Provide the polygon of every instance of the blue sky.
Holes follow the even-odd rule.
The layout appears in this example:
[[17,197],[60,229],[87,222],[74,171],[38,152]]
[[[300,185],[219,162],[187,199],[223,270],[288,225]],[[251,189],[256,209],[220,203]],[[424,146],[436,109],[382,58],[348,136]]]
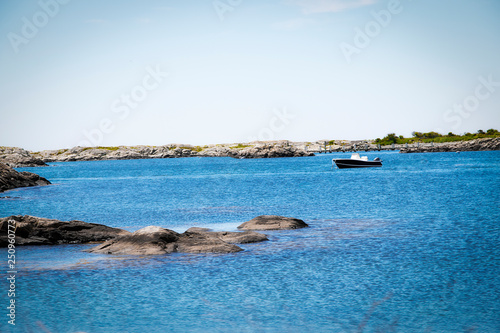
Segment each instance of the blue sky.
[[21,147],[32,150],[66,148],[78,145],[160,145],[170,143],[200,144],[242,142],[257,139],[286,139],[296,141],[312,141],[324,139],[367,139],[381,137],[392,131],[409,137],[412,131],[474,132],[479,129],[500,128],[500,1],[494,0],[268,0],[98,1],[66,0],[12,1],[0,3],[0,100],[1,124],[0,145]]

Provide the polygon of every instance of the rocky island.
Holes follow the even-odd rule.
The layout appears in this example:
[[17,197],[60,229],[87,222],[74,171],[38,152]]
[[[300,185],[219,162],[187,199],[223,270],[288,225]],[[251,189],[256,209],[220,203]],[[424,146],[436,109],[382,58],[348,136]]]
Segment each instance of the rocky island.
[[[156,255],[172,253],[232,253],[244,250],[235,244],[244,244],[261,242],[269,240],[266,235],[249,230],[237,232],[220,231],[216,232],[209,229],[193,227],[182,233],[157,226],[149,226],[138,230],[132,233],[121,229],[108,227],[104,225],[74,220],[68,222],[25,215],[0,218],[0,247],[8,247],[8,229],[9,221],[15,221],[16,229],[16,246],[29,245],[44,245],[77,244],[105,242],[85,251],[92,253],[123,255]],[[283,230],[307,227],[307,223],[298,219],[264,214],[240,225],[238,229],[279,230]]]
[[129,146],[107,147],[75,147],[70,149],[48,150],[37,152],[30,152],[21,148],[11,147],[0,147],[0,162],[3,162],[12,167],[24,167],[45,166],[50,162],[83,161],[106,160],[147,159],[164,158],[199,157],[229,157],[241,159],[252,158],[269,158],[315,156],[313,152],[307,150],[305,146],[299,146],[293,145],[286,141],[271,142],[250,144],[232,144],[201,146],[174,144],[159,146]]
[[308,226],[305,222],[299,219],[287,217],[272,215],[262,215],[257,217],[256,217],[249,221],[245,222],[238,227],[238,229],[245,230],[278,230],[295,229],[304,228]]
[[258,242],[268,240],[265,235],[252,232],[228,232],[192,231],[187,231],[181,234],[175,232],[171,230],[155,226],[149,226],[136,231],[131,234],[118,237],[88,250],[87,252],[122,255],[155,255],[172,253],[176,252],[183,253],[232,253],[244,250],[234,243],[245,243]]
[[500,137],[495,138],[484,138],[467,141],[460,141],[440,143],[421,145],[409,147],[402,147],[399,153],[411,153],[434,152],[449,152],[472,151],[485,151],[500,150]]
[[[398,150],[402,153],[427,152],[440,152],[500,150],[500,137],[483,137],[471,139],[475,136],[452,137],[454,141],[440,142],[437,137],[436,142],[431,139],[416,137],[411,139],[397,137],[390,133],[385,139],[367,140],[322,140],[314,142],[264,141],[245,143],[222,144],[199,146],[184,144],[171,144],[159,146],[149,146],[85,147],[76,147],[68,149],[48,150],[37,152],[31,152],[17,147],[0,147],[0,161],[11,167],[24,167],[45,166],[51,162],[110,160],[149,159],[195,157],[230,157],[240,159],[265,158],[298,157],[313,156],[317,153],[338,152],[371,151]],[[393,140],[391,144],[389,139]]]
[[47,164],[39,158],[35,157],[32,153],[24,149],[15,147],[0,147],[0,163],[3,163],[13,168],[43,166],[47,166]]
[[86,147],[77,147],[69,149],[43,151],[36,153],[31,153],[32,156],[45,162],[83,161],[102,160],[112,160],[135,159],[158,158],[202,157],[222,157],[245,158],[266,158],[289,157],[314,156],[314,154],[303,149],[289,145],[283,144],[268,144],[246,145],[237,144],[239,145],[216,145],[200,147],[201,146],[181,145],[149,146],[139,146],[99,147],[90,148]]

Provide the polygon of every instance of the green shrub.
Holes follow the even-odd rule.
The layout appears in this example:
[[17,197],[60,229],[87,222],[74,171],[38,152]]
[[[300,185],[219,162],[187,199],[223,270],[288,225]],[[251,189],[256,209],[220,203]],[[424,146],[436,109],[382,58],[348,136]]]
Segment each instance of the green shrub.
[[374,140],[374,143],[384,145],[399,144],[414,143],[418,142],[427,143],[434,142],[438,143],[460,141],[467,141],[476,139],[481,138],[491,138],[500,137],[500,132],[495,129],[490,129],[485,132],[483,130],[479,130],[474,134],[467,132],[462,135],[458,135],[450,132],[446,135],[441,134],[433,131],[425,133],[416,131],[412,132],[412,138],[405,138],[400,135],[398,136],[394,133],[390,133],[383,138],[382,139],[378,138]]

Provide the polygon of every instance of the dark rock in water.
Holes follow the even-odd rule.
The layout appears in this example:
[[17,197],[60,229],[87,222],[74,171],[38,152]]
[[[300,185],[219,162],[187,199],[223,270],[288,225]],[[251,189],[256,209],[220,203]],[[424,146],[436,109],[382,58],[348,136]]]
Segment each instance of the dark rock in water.
[[187,230],[186,233],[203,233],[208,236],[217,238],[225,242],[232,244],[244,244],[260,242],[268,240],[267,235],[263,234],[252,231],[234,232],[229,232],[225,231],[215,232],[207,228],[202,228],[192,227]]
[[15,170],[11,167],[3,163],[0,163],[0,192],[7,190],[21,187],[38,186],[47,185],[51,184],[48,180],[36,174],[28,172],[19,172]]
[[69,244],[77,244],[104,241],[122,235],[131,233],[124,230],[105,226],[100,224],[90,223],[75,220],[67,222],[53,219],[40,218],[27,215],[23,216],[19,215],[4,218],[0,218],[0,247],[4,247],[8,246],[7,239],[9,225],[8,221],[12,220],[16,221],[16,230],[15,232],[16,246],[27,245],[46,245]]
[[259,233],[253,231],[235,232],[227,232],[215,232],[214,235],[218,237],[224,241],[233,244],[244,244],[260,242],[268,240],[267,235]]
[[116,238],[90,249],[86,252],[122,255],[156,255],[176,252],[187,253],[230,253],[242,251],[240,247],[226,242],[206,231],[198,232],[187,232],[180,234],[168,229],[152,226],[138,230],[131,234]]
[[28,167],[47,166],[47,164],[40,159],[34,156],[29,152],[21,148],[13,147],[0,147],[0,162],[4,163],[11,167]]
[[253,218],[252,220],[242,223],[237,229],[250,230],[278,230],[295,229],[307,227],[309,226],[302,220],[294,218],[280,216],[270,215],[264,215]]
[[244,250],[234,244],[230,244],[224,241],[217,237],[215,237],[210,233],[205,232],[199,233],[191,233],[188,232],[181,234],[177,243],[177,252],[188,253],[232,253],[242,251]]
[[[74,244],[105,241],[105,242],[85,251],[93,253],[124,255],[157,255],[177,252],[182,253],[232,253],[244,250],[234,244],[242,244],[260,242],[269,240],[266,235],[252,231],[234,232],[228,232],[224,231],[216,232],[206,228],[200,228],[194,227],[181,234],[171,230],[155,226],[146,227],[131,233],[125,230],[113,228],[98,224],[75,221],[63,222],[63,221],[19,215],[0,219],[0,247],[6,247],[8,243],[8,237],[9,221],[15,221],[15,235],[16,245],[43,245]],[[277,216],[261,216],[242,224],[239,228],[272,230],[277,229],[294,229],[308,226],[302,220]]]
[[171,230],[153,226],[148,226],[130,234],[121,236],[107,241],[106,242],[86,251],[93,253],[98,253],[122,255],[155,255],[176,252],[176,242],[179,238],[179,234]]

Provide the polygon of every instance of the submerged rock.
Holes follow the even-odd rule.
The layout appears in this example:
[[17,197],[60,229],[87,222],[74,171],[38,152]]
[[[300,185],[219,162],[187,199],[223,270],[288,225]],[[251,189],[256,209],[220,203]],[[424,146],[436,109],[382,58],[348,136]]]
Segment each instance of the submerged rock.
[[40,218],[27,215],[18,215],[4,218],[0,218],[0,247],[5,247],[8,245],[7,240],[9,220],[15,220],[16,228],[15,232],[16,246],[27,245],[46,245],[69,244],[75,244],[104,241],[116,237],[120,235],[129,234],[129,232],[121,229],[113,228],[104,225],[74,220],[68,222],[52,219]]
[[287,217],[272,215],[263,215],[254,218],[251,220],[243,223],[237,228],[244,230],[279,230],[294,229],[303,228],[308,226],[304,221],[299,219]]
[[3,163],[0,163],[0,192],[7,190],[21,187],[38,186],[47,185],[51,184],[48,180],[36,174],[24,171],[25,172],[19,172],[15,170],[11,167]]
[[232,253],[242,251],[241,248],[233,244],[229,244],[213,234],[205,231],[197,232],[187,232],[180,234],[168,229],[150,226],[139,230],[131,234],[115,238],[88,250],[86,252],[122,255],[154,255],[171,253],[175,252],[188,253]]

